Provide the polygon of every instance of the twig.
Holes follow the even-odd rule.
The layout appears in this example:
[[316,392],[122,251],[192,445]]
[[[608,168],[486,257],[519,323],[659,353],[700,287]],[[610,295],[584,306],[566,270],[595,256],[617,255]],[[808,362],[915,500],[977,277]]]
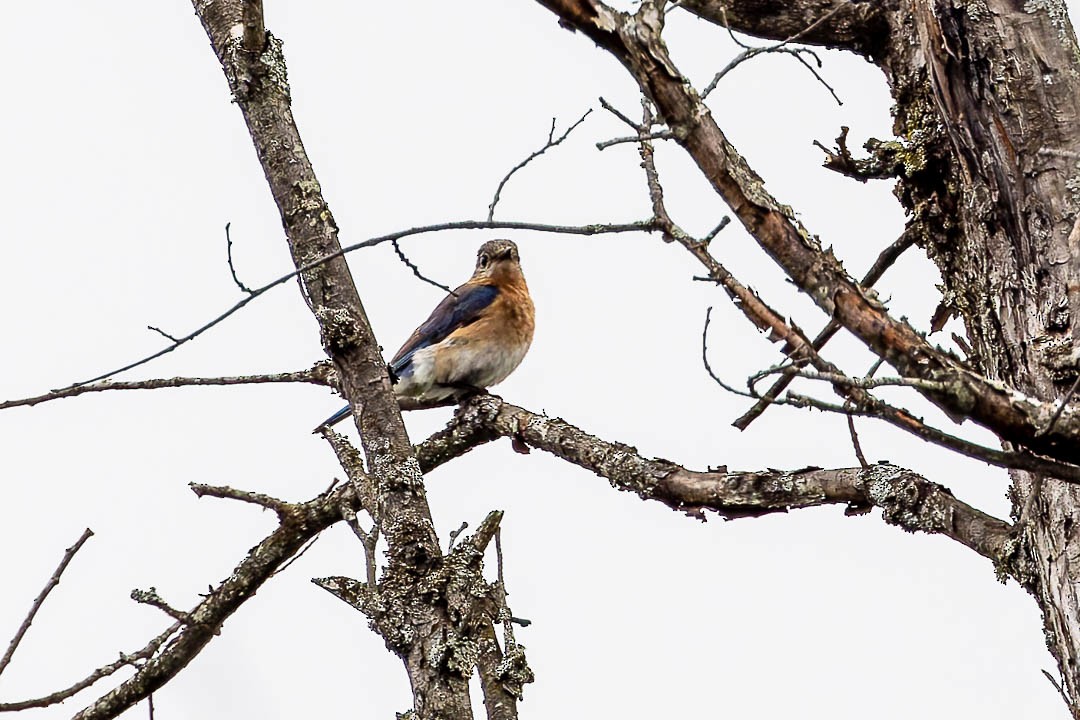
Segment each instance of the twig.
[[786,374],[790,373],[803,378],[828,382],[834,385],[840,385],[854,388],[871,389],[882,387],[909,387],[930,392],[942,392],[946,389],[944,383],[916,378],[890,377],[873,378],[868,376],[861,378],[854,377],[838,373],[813,371],[795,366],[786,365],[761,371],[751,377],[758,378],[781,372]]
[[1052,676],[1049,672],[1044,669],[1040,669],[1042,673],[1058,692],[1068,708],[1072,708],[1072,704],[1065,689]]
[[343,507],[342,512],[348,526],[360,541],[365,551],[366,580],[368,588],[374,591],[377,587],[377,558],[376,553],[379,534],[379,525],[373,521],[372,529],[366,533],[361,527],[356,513],[350,511]]
[[423,275],[415,264],[411,262],[401,249],[398,240],[395,239],[391,241],[395,252],[400,260],[410,269],[417,278],[424,282],[432,285],[452,295],[456,295],[449,287],[442,284]]
[[859,438],[855,427],[853,414],[849,413],[847,416],[847,421],[849,432],[855,455],[860,464],[864,469],[870,467],[863,452]]
[[254,290],[247,296],[216,317],[186,335],[172,339],[172,344],[152,354],[95,377],[74,383],[70,387],[76,387],[96,382],[143,365],[173,351],[219,324],[268,291],[287,282],[297,276],[333,259],[354,251],[409,236],[441,231],[505,229],[591,236],[601,234],[631,232],[649,232],[655,230],[651,221],[570,226],[510,221],[465,220],[416,227],[375,237],[344,247],[340,250],[312,261]]
[[642,127],[612,105],[602,97],[599,97],[599,101],[602,107],[619,119],[636,132],[640,132]]
[[175,609],[166,602],[157,592],[155,586],[145,590],[133,589],[130,594],[131,599],[137,603],[149,605],[160,610],[175,620],[188,625],[192,621],[189,613]]
[[[905,232],[879,254],[875,261],[860,281],[860,286],[866,288],[873,286],[907,249],[914,245],[915,238],[913,233]],[[733,426],[743,431],[773,403],[787,387],[793,378],[794,374],[788,374],[778,379],[754,406],[735,421]],[[841,328],[841,324],[831,319],[812,342],[812,348],[819,352],[837,332]]]
[[283,572],[289,567],[303,556],[316,542],[322,535],[317,534],[289,560],[282,565],[273,572],[270,577],[274,577]]
[[548,150],[559,145],[569,136],[572,131],[582,124],[592,111],[591,107],[575,122],[566,129],[559,137],[555,138],[556,119],[553,118],[547,141],[541,148],[533,152],[527,157],[512,168],[500,181],[488,209],[487,219],[490,223],[493,219],[495,208],[500,199],[503,188],[513,175]]
[[297,506],[287,502],[262,493],[241,490],[226,486],[217,486],[191,482],[188,487],[200,498],[207,496],[225,499],[230,499],[261,506],[266,509],[273,510],[281,519],[285,519],[296,511]]
[[450,532],[449,535],[448,552],[452,550],[455,542],[460,535],[468,528],[468,522],[464,520],[457,529]]
[[[230,232],[231,223],[226,223],[225,227],[225,231],[227,243],[227,260],[230,273],[234,282],[241,291],[250,295],[254,292],[244,284],[238,277],[234,264],[232,252],[232,242]],[[247,40],[247,27],[245,22],[245,43]],[[246,7],[249,3],[245,3]],[[260,9],[260,17],[261,15],[261,7]]]
[[152,331],[175,343],[175,342],[179,342],[176,337],[170,334],[155,326],[148,325],[147,329]]
[[820,68],[823,64],[815,52],[807,48],[787,48],[789,44],[796,41],[845,7],[847,3],[841,1],[820,17],[795,34],[780,42],[767,46],[756,47],[750,46],[738,40],[726,21],[726,13],[720,10],[725,17],[725,25],[733,42],[744,49],[714,76],[712,80],[701,93],[702,100],[707,98],[726,74],[742,63],[760,54],[775,53],[783,53],[791,55],[800,61],[827,88],[839,105],[843,104],[831,86],[826,83],[811,65],[800,55],[804,53],[814,58]]
[[704,236],[701,238],[701,242],[707,245],[715,238],[717,234],[727,227],[731,220],[731,217],[725,215],[717,225]]
[[856,403],[849,406],[839,405],[800,394],[789,392],[782,403],[797,407],[811,408],[839,414],[854,414],[883,420],[924,440],[994,466],[1046,474],[1070,483],[1080,483],[1080,467],[1034,454],[1029,451],[1003,451],[973,443],[926,424],[912,413],[904,408],[893,406],[867,394],[867,405]]
[[[323,530],[340,521],[342,504],[358,507],[358,502],[350,485],[343,485],[296,506],[296,516],[303,519],[303,523],[283,522],[246,554],[219,585],[213,588],[189,613],[193,621],[186,625],[178,623],[134,656],[125,656],[124,663],[131,664],[131,657],[144,659],[154,655],[154,662],[139,665],[135,674],[76,714],[77,720],[102,720],[115,717],[167,682],[184,668],[217,634],[225,621],[290,559]],[[177,630],[179,635],[158,653],[162,644]],[[113,671],[105,667],[106,672],[91,677],[97,679]],[[83,681],[80,689],[89,685],[91,681]],[[16,708],[0,705],[0,710]]]
[[1080,374],[1075,381],[1058,403],[1052,415],[1048,421],[1045,427],[1037,432],[1037,436],[1041,436],[1045,435],[1051,431],[1060,417],[1065,408],[1072,399],[1080,386]]
[[42,590],[34,600],[29,611],[8,646],[3,656],[0,660],[0,673],[1,675],[10,663],[14,654],[48,595],[59,584],[61,576],[69,565],[74,556],[94,533],[88,527],[71,547],[66,549],[61,561]]
[[46,707],[63,701],[75,695],[125,666],[135,665],[135,661],[149,659],[174,634],[183,627],[182,623],[177,622],[149,642],[145,647],[133,654],[120,653],[120,658],[112,663],[98,668],[86,677],[69,687],[42,697],[16,702],[0,703],[0,712],[16,712],[31,708]]
[[[895,407],[878,399],[857,386],[838,382],[834,387],[849,387],[852,394],[846,396],[850,402],[840,405],[789,392],[785,398],[774,398],[771,403],[803,408],[811,408],[846,415],[854,414],[883,420],[928,442],[942,446],[967,456],[999,467],[1045,473],[1069,482],[1080,483],[1080,467],[1040,456],[1027,451],[1002,451],[972,443],[928,425],[904,408]],[[723,381],[712,369],[707,357],[707,335],[712,308],[708,308],[702,335],[702,359],[707,373],[723,390],[745,397],[754,397],[753,393],[737,389]],[[829,366],[825,361],[815,358],[820,365]],[[848,377],[838,373],[831,373],[840,378]]]
[[308,370],[274,374],[218,377],[180,377],[135,381],[107,382],[73,386],[32,397],[0,402],[0,410],[21,406],[32,406],[44,402],[76,396],[88,393],[115,390],[148,390],[194,386],[216,386],[269,383],[289,383],[304,382],[321,385],[327,385],[325,369],[318,367]]
[[677,138],[676,134],[669,130],[662,130],[654,132],[646,133],[642,135],[628,136],[614,138],[604,141],[597,142],[596,146],[598,150],[603,150],[614,145],[639,142],[643,139],[652,140],[664,140]]

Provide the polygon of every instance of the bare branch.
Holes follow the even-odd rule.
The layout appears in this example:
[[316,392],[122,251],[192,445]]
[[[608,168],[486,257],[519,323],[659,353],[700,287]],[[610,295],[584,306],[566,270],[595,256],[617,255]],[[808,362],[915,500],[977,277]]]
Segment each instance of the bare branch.
[[160,335],[166,339],[172,342],[176,343],[180,342],[177,338],[161,329],[155,326],[148,325],[147,329]]
[[327,374],[330,368],[325,364],[320,364],[308,370],[272,374],[216,377],[183,377],[165,378],[134,381],[107,381],[94,384],[72,386],[31,397],[0,402],[0,410],[21,406],[33,406],[44,402],[96,392],[119,390],[151,390],[195,386],[217,386],[266,383],[309,383],[319,385],[328,385]]
[[675,134],[668,130],[663,130],[659,131],[644,133],[639,135],[631,136],[619,137],[604,141],[597,142],[596,146],[598,150],[603,150],[614,145],[630,143],[639,143],[642,139],[649,140],[663,139],[664,140],[676,138]]
[[421,273],[419,269],[404,253],[401,249],[398,240],[394,239],[392,242],[393,249],[400,260],[413,272],[414,276],[422,281],[453,295],[454,293],[449,287],[427,277]]
[[491,395],[476,396],[461,406],[448,426],[417,446],[418,457],[425,472],[497,436],[510,438],[519,435],[531,447],[543,450],[591,471],[608,480],[614,486],[700,518],[702,510],[710,510],[729,520],[828,504],[881,507],[886,521],[911,531],[942,534],[961,543],[993,561],[998,568],[1014,574],[1013,527],[957,500],[947,489],[905,469],[886,464],[830,470],[811,468],[794,471],[733,472],[724,468],[707,472],[690,471],[670,461],[645,459],[631,447],[597,438],[562,420],[535,414]]
[[[227,261],[230,273],[234,282],[241,291],[249,295],[255,292],[247,287],[239,278],[235,269],[232,252],[232,243],[230,231],[231,223],[226,223],[225,230],[227,245]],[[245,41],[247,41],[247,26],[245,22]],[[261,20],[261,6],[260,8],[260,22]]]
[[[871,288],[899,258],[904,252],[914,245],[915,233],[903,232],[900,237],[882,251],[859,283],[864,288]],[[787,387],[795,375],[788,373],[776,381],[756,404],[733,423],[736,428],[744,431]],[[841,327],[840,323],[831,319],[814,339],[812,345],[813,351],[820,351]]]
[[16,702],[0,703],[0,712],[16,712],[31,708],[45,707],[62,702],[126,666],[137,666],[138,661],[149,660],[167,640],[181,628],[182,624],[177,622],[153,639],[142,649],[132,654],[121,653],[118,660],[97,669],[81,680],[69,687],[42,697]]
[[190,623],[190,614],[176,609],[169,605],[157,592],[155,587],[152,587],[147,590],[142,590],[136,589],[131,591],[130,596],[133,601],[142,604],[147,604],[160,610],[179,622],[185,624]]
[[847,416],[847,421],[850,437],[855,455],[862,468],[869,468],[869,464],[863,452],[856,428],[854,422],[854,416],[850,412]]
[[[881,419],[928,442],[942,446],[986,463],[1009,469],[1022,469],[1049,474],[1060,479],[1072,482],[1080,482],[1080,467],[1037,455],[1027,450],[1003,451],[972,443],[928,425],[906,409],[895,407],[878,399],[860,386],[863,382],[846,376],[814,351],[808,361],[821,368],[825,368],[820,377],[833,383],[833,388],[848,400],[844,406],[789,392],[785,398],[774,398],[769,402],[805,408],[812,408],[845,415],[855,414]],[[708,309],[702,334],[702,354],[704,367],[712,379],[727,392],[748,397],[756,397],[754,393],[739,390],[724,382],[713,370],[708,360],[707,335],[711,317],[711,308]],[[772,368],[764,373],[781,372],[786,368]],[[876,363],[866,377],[871,377],[876,369]],[[795,372],[797,366],[786,366]]]
[[[182,625],[178,623],[133,657],[153,660],[139,665],[134,675],[75,715],[76,720],[102,720],[115,717],[161,687],[184,668],[220,631],[223,623],[290,559],[323,530],[341,520],[341,507],[360,508],[351,485],[342,485],[307,502],[293,505],[295,517],[303,518],[303,523],[283,522],[252,549],[235,567],[226,579],[214,588],[191,610],[186,613],[188,622]],[[233,497],[228,489],[201,487],[220,497]],[[161,646],[173,633],[177,636],[158,652]],[[97,671],[94,681],[116,669],[107,672]],[[92,683],[84,681],[83,688]]]
[[[776,53],[788,54],[799,60],[830,93],[839,105],[843,104],[833,89],[805,59],[803,55],[808,55],[816,61],[818,68],[822,68],[822,62],[815,52],[806,48],[788,48],[789,44],[797,41],[831,18],[844,8],[844,3],[838,2],[835,6],[797,32],[777,44],[761,47],[749,47],[741,43],[731,34],[732,39],[745,49],[718,72],[700,95],[703,100],[708,97],[725,75],[740,64],[761,54]],[[720,11],[726,15],[726,11]],[[732,28],[728,27],[730,33]]]
[[599,101],[602,107],[624,123],[629,127],[639,133],[643,131],[643,128],[611,104],[603,97],[599,97]]
[[314,270],[351,252],[410,236],[428,233],[455,230],[482,230],[497,229],[520,230],[589,236],[602,234],[632,232],[650,232],[655,230],[649,221],[572,226],[512,221],[498,221],[466,220],[419,226],[375,237],[347,246],[299,266],[297,269],[253,290],[250,294],[214,318],[187,334],[176,338],[156,330],[172,341],[170,345],[152,354],[92,378],[74,383],[70,387],[76,387],[97,382],[148,363],[173,351],[219,324],[268,291],[296,277]]
[[191,482],[188,487],[200,498],[207,496],[225,499],[231,499],[260,506],[275,512],[282,521],[297,511],[299,506],[261,493],[241,490],[226,486],[216,486]]
[[62,575],[76,554],[90,537],[94,534],[91,529],[87,528],[72,546],[66,549],[60,562],[42,590],[34,600],[29,611],[10,642],[3,656],[0,660],[0,675],[6,669],[23,638],[30,627],[37,613],[50,593],[59,583]]
[[493,219],[495,208],[500,199],[503,188],[513,175],[548,150],[559,145],[569,136],[572,131],[582,124],[592,111],[591,107],[575,122],[568,127],[559,137],[555,138],[556,119],[553,118],[547,141],[542,147],[531,154],[512,168],[500,181],[488,209],[487,219],[490,223]]

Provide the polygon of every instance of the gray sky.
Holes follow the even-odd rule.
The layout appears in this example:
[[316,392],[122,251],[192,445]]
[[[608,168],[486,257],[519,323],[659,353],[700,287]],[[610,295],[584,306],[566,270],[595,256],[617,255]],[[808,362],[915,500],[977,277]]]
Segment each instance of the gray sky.
[[[1056,673],[1033,601],[1014,583],[998,584],[988,561],[943,538],[906,535],[874,515],[848,519],[835,507],[755,520],[701,523],[611,489],[605,481],[537,451],[522,457],[501,440],[429,475],[430,502],[441,536],[500,507],[511,608],[534,623],[517,634],[537,675],[521,707],[522,718],[724,716],[742,718],[1068,717],[1041,668]],[[7,239],[0,325],[5,350],[0,400],[32,395],[107,371],[162,347],[149,325],[184,334],[240,299],[226,267],[223,225],[231,221],[237,270],[248,285],[259,285],[291,269],[279,220],[239,114],[190,3],[14,3],[0,29],[0,66],[5,67],[5,168],[0,184]],[[483,217],[499,178],[545,140],[553,115],[561,127],[597,108],[569,140],[512,178],[496,217],[568,224],[643,219],[650,211],[636,150],[629,144],[598,152],[592,143],[626,131],[597,105],[599,95],[636,116],[637,90],[624,70],[584,37],[566,32],[535,2],[353,3],[267,3],[266,24],[285,44],[297,121],[345,243],[419,224]],[[0,642],[5,644],[60,557],[87,525],[96,532],[52,595],[0,683],[0,702],[52,692],[142,644],[169,623],[162,613],[127,599],[131,589],[154,586],[173,606],[188,608],[274,526],[274,517],[245,505],[193,496],[187,482],[227,484],[295,500],[309,499],[341,474],[328,447],[309,430],[342,403],[314,386],[262,386],[101,394],[0,413],[4,522],[0,524]],[[502,232],[518,241],[539,317],[534,346],[520,369],[496,391],[510,401],[696,469],[855,465],[843,419],[773,407],[744,434],[729,425],[748,405],[712,384],[699,361],[704,309],[715,305],[710,361],[733,384],[779,359],[779,349],[753,330],[719,289],[690,280],[699,271],[686,253],[651,236],[576,237]],[[404,671],[359,614],[309,583],[313,575],[364,575],[361,547],[344,526],[327,532],[309,552],[226,623],[223,634],[154,700],[158,718],[390,717],[412,704]],[[886,182],[861,185],[821,169],[815,138],[827,144],[848,124],[854,149],[868,137],[890,138],[889,96],[879,71],[859,59],[822,51],[824,75],[845,103],[842,107],[791,58],[765,56],[730,73],[709,101],[722,127],[776,194],[859,275],[902,228],[903,215]],[[277,289],[201,339],[125,377],[221,375],[301,369],[322,358],[315,324],[293,283]],[[866,454],[910,467],[987,512],[1006,518],[1006,475],[867,421],[859,425]],[[441,298],[381,246],[349,258],[361,295],[388,356]],[[825,321],[741,230],[730,225],[712,250],[732,271],[810,331]],[[672,217],[693,233],[711,229],[727,210],[677,147],[660,147],[657,158]],[[721,30],[673,11],[666,36],[676,61],[700,89],[738,50]],[[880,283],[893,311],[925,328],[937,301],[935,268],[913,250]],[[493,233],[421,235],[402,246],[427,274],[453,286],[469,276],[476,247]],[[827,355],[855,373],[872,361],[853,341],[838,337]],[[406,416],[414,441],[441,427],[451,412],[445,408]],[[24,714],[29,718],[65,718],[110,687],[108,681],[59,707]],[[902,394],[903,400],[949,428],[942,416]],[[966,426],[957,432],[990,443],[989,434]]]

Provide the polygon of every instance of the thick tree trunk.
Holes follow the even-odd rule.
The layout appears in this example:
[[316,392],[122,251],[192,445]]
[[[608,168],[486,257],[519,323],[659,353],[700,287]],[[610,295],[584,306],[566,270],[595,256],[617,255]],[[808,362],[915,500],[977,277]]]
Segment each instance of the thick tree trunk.
[[[895,39],[883,61],[896,101],[896,132],[908,145],[899,196],[913,214],[912,224],[944,276],[945,296],[939,319],[954,313],[963,317],[975,355],[972,362],[987,376],[1047,401],[1060,398],[1076,378],[1074,336],[1080,331],[1077,298],[1078,249],[1073,230],[1080,204],[1080,62],[1075,38],[1061,2],[1014,3],[997,0],[969,3],[911,0],[891,16]],[[1012,499],[1032,573],[1020,576],[1043,609],[1048,646],[1058,661],[1074,717],[1080,717],[1080,606],[1076,582],[1080,575],[1080,487],[1014,471]]]

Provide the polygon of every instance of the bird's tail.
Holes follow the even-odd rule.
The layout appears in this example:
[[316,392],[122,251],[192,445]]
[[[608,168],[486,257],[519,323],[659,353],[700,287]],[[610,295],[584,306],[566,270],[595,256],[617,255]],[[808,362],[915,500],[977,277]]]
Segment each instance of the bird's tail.
[[329,428],[351,415],[351,407],[347,405],[328,418],[313,430],[313,433],[320,433],[324,428]]

